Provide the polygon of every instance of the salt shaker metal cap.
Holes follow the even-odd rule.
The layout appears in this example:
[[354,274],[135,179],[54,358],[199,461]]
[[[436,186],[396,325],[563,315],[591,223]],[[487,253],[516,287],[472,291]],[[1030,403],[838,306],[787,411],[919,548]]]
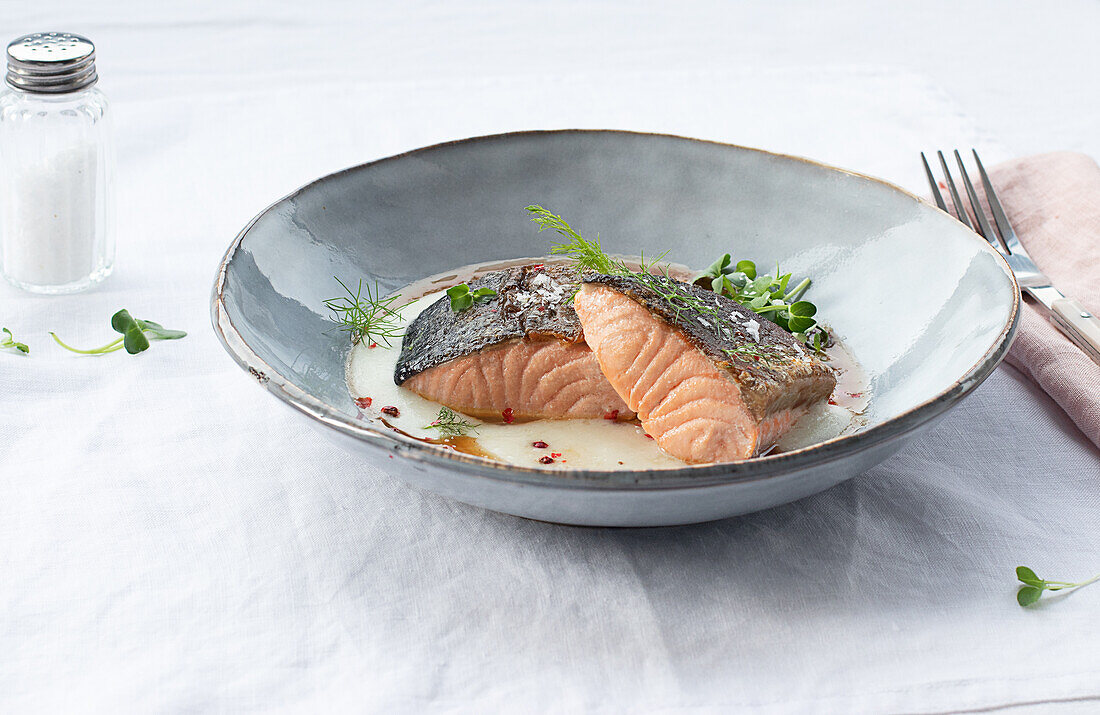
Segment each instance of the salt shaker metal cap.
[[14,40],[7,47],[7,70],[6,81],[8,85],[27,92],[55,94],[73,92],[92,86],[98,79],[95,66],[95,46],[89,39],[77,34],[62,32],[45,32],[25,35]]

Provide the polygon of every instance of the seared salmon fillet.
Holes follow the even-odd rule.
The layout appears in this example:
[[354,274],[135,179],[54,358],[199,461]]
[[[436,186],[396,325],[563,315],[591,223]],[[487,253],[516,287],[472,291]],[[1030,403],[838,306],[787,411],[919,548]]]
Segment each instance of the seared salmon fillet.
[[772,445],[811,405],[828,398],[837,384],[833,370],[781,328],[731,300],[707,290],[663,276],[628,277],[587,274],[573,302],[587,343],[594,353],[605,376],[665,452],[690,463],[740,461],[757,455]]
[[579,284],[580,274],[568,267],[534,265],[495,271],[469,283],[471,290],[486,286],[497,294],[456,314],[445,296],[422,312],[407,328],[394,375],[395,383],[462,413],[481,418],[499,418],[508,409],[507,419],[603,418],[630,419],[635,416],[601,372],[594,354],[584,341],[579,320],[569,300]]

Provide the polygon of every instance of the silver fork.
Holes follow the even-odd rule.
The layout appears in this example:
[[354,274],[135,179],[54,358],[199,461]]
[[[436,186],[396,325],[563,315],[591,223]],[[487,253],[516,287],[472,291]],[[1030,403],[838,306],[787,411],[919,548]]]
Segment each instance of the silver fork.
[[[942,151],[937,153],[958,219],[983,237],[1004,256],[1014,273],[1021,288],[1043,307],[1050,320],[1092,360],[1100,365],[1100,320],[1077,301],[1064,295],[1037,267],[1019,241],[998,199],[985,169],[976,151],[972,150],[989,205],[999,233],[993,229],[981,206],[960,154],[956,149],[954,153],[962,181],[978,226],[972,223],[962,202]],[[940,209],[951,215],[923,151],[921,157],[935,202]]]

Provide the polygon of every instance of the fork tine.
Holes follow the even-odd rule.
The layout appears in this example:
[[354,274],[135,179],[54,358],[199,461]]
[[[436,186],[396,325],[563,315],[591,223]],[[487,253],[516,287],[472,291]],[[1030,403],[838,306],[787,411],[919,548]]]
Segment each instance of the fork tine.
[[975,230],[973,225],[964,206],[961,201],[960,197],[943,155],[942,151],[937,151],[938,157],[945,176],[945,179],[949,189],[959,220],[972,230]]
[[958,150],[954,150],[954,154],[960,170],[961,178],[965,188],[979,227],[978,232],[998,250],[1005,244],[990,224],[982,208],[975,190],[966,170]]
[[921,158],[932,193],[935,202],[939,209],[945,212],[949,212],[947,208],[937,182],[934,177],[926,158],[924,152],[921,152]]
[[976,161],[987,199],[1002,238],[1002,242],[1007,250],[1013,251],[1013,244],[1018,242],[1015,232],[1008,220],[1006,215],[993,187],[986,171],[976,151],[972,149],[973,155]]

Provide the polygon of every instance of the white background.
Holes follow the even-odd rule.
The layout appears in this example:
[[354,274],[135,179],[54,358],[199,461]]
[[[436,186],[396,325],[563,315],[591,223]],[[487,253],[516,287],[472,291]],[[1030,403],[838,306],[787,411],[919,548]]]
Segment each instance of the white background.
[[[82,32],[97,42],[102,88],[113,100],[118,138],[119,260],[117,273],[95,292],[68,298],[32,297],[0,284],[0,322],[33,348],[29,357],[0,353],[0,709],[8,711],[459,711],[726,711],[754,706],[766,712],[1092,711],[1100,700],[1099,587],[1025,611],[1015,605],[1013,567],[1026,562],[1048,578],[1083,578],[1100,570],[1099,454],[1057,408],[1009,367],[1002,367],[927,438],[865,475],[797,504],[714,524],[659,530],[577,529],[497,515],[416,491],[332,448],[231,364],[208,328],[207,297],[220,254],[250,217],[300,184],[336,169],[436,141],[504,130],[580,126],[666,131],[802,154],[925,190],[916,152],[975,145],[988,160],[1065,148],[1100,156],[1099,5],[1094,2],[483,3],[5,2],[0,7],[0,38],[46,29]],[[80,346],[109,340],[109,315],[121,307],[192,335],[135,357],[78,358],[50,344],[47,329]]]

